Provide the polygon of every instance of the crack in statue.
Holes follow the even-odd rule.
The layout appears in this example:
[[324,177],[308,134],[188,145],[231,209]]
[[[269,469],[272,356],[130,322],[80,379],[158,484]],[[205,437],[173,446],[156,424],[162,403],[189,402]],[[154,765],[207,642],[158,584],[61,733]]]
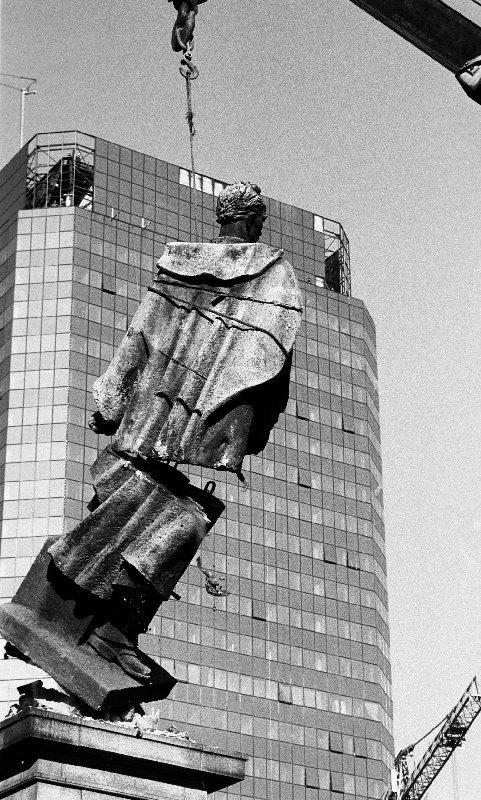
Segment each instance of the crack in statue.
[[258,187],[245,182],[227,186],[219,195],[216,212],[221,234],[210,243],[169,243],[158,263],[158,272],[106,372],[94,383],[93,392],[97,410],[89,423],[94,432],[114,436],[92,466],[95,495],[89,506],[90,514],[69,532],[46,543],[12,602],[0,608],[0,633],[8,640],[11,653],[19,653],[50,673],[64,689],[98,712],[166,696],[176,681],[138,648],[138,635],[145,631],[161,604],[172,596],[176,585],[194,557],[202,541],[225,507],[212,493],[213,484],[199,489],[173,464],[191,464],[241,474],[244,455],[261,451],[287,401],[291,354],[301,315],[301,298],[292,267],[283,257],[283,251],[258,242],[267,212]]

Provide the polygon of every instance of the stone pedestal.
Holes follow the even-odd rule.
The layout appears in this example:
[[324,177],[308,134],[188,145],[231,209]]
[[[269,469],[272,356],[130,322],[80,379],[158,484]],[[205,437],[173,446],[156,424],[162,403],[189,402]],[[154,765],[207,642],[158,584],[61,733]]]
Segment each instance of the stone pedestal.
[[246,758],[239,754],[230,754],[185,740],[150,732],[142,735],[133,727],[69,716],[34,707],[5,720],[0,725],[0,798],[11,800],[145,800],[205,800],[207,794],[240,781],[244,778]]

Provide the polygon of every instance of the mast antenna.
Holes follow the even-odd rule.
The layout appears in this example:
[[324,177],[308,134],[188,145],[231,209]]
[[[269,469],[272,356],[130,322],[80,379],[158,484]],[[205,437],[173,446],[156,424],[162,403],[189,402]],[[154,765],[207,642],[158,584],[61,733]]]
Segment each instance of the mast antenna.
[[[28,96],[38,94],[32,87],[37,84],[37,79],[35,78],[8,73],[0,72],[0,85],[21,92],[20,120],[19,139],[19,149],[23,147],[24,137],[25,109],[25,98]],[[23,86],[17,86],[4,80],[4,78],[13,79],[25,82]]]

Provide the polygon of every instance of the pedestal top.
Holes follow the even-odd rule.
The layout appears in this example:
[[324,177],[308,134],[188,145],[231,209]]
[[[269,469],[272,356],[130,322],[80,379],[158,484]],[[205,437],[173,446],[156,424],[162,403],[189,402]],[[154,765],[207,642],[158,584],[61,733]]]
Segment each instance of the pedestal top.
[[158,780],[190,788],[201,788],[208,792],[216,791],[244,779],[247,757],[239,753],[228,753],[222,750],[158,732],[140,733],[136,727],[62,714],[41,708],[31,708],[6,719],[0,723],[0,780],[15,771],[15,762],[24,762],[26,753],[30,763],[36,758],[65,764],[75,763],[94,770],[105,769],[131,775],[144,776],[150,780]]

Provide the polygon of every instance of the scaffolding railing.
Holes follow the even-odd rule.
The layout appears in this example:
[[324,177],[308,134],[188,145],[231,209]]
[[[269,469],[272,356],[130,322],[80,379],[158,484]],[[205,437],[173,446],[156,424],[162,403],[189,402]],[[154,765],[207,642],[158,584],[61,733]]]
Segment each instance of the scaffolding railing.
[[26,208],[31,209],[54,207],[77,206],[88,209],[92,208],[93,197],[95,138],[75,131],[39,134],[32,138],[28,145]]
[[325,217],[314,215],[314,228],[324,234],[325,268],[324,284],[326,288],[346,296],[351,296],[350,250],[349,241],[343,227],[340,223]]
[[[34,209],[76,206],[92,211],[94,195],[95,137],[78,131],[56,131],[45,133],[39,133],[28,142],[25,209]],[[351,282],[349,242],[341,223],[313,214],[314,229],[322,234],[324,253],[324,264],[320,265],[321,274],[316,277],[316,284],[345,296],[351,296]],[[217,196],[226,184],[207,176],[195,174],[195,189]],[[190,171],[179,167],[179,183],[191,187],[193,182]]]

